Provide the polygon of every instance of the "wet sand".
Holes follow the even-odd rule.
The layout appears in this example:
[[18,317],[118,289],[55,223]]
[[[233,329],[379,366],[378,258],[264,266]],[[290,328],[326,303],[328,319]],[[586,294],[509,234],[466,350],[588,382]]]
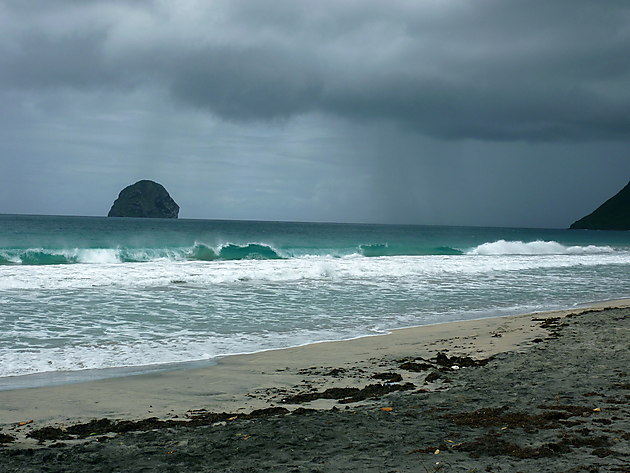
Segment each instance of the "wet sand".
[[209,368],[159,373],[62,386],[0,392],[0,448],[0,471],[53,471],[465,471],[613,471],[630,472],[630,429],[629,330],[630,300],[601,303],[574,310],[477,320],[400,330],[387,335],[230,357]]

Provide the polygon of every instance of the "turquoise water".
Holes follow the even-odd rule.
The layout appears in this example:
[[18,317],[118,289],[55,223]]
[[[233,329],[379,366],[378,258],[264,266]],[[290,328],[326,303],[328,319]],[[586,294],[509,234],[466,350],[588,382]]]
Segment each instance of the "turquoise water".
[[209,362],[225,355],[382,333],[395,328],[555,308],[630,296],[630,232],[609,232],[494,228],[187,220],[123,219],[0,215],[0,374],[5,388],[37,374],[38,383],[52,382],[55,375],[80,379],[82,373],[114,375],[190,362]]

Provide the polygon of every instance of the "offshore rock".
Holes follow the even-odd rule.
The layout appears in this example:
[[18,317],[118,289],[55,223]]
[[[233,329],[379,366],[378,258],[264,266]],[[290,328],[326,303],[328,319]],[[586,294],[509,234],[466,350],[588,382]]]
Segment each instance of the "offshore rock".
[[570,229],[588,229],[611,230],[630,230],[630,181],[623,189],[596,209],[595,211],[575,222],[571,225]]
[[151,218],[178,218],[179,206],[171,197],[163,186],[153,181],[147,180],[142,180],[123,189],[113,204],[108,214],[108,217],[128,217]]

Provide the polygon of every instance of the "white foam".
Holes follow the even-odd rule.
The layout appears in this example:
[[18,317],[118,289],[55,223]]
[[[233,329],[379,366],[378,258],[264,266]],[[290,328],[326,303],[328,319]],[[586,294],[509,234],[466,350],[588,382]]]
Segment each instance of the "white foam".
[[[76,264],[45,266],[0,266],[0,321],[4,331],[0,337],[0,376],[151,365],[209,359],[224,355],[362,335],[372,327],[391,328],[438,322],[506,307],[553,302],[581,301],[580,296],[605,299],[625,294],[630,288],[627,269],[630,264],[630,251],[588,254],[509,255],[409,256],[366,258],[307,257],[282,260],[199,261],[154,260],[144,263]],[[89,257],[111,258],[96,252]]]
[[0,349],[0,356],[3,362],[0,366],[0,377],[21,376],[39,373],[64,372],[130,367],[145,367],[155,365],[183,363],[217,359],[229,355],[250,353],[273,349],[284,348],[329,340],[353,338],[357,336],[370,334],[370,330],[363,330],[357,334],[354,330],[335,330],[331,329],[311,330],[306,329],[275,334],[271,337],[264,333],[251,334],[247,333],[215,334],[206,332],[202,335],[181,330],[177,333],[168,335],[161,334],[161,340],[148,340],[103,344],[96,343],[71,345],[55,348],[35,348],[19,352],[8,349]]
[[76,256],[76,260],[81,263],[98,264],[112,264],[121,262],[118,250],[112,249],[81,249],[79,250],[74,250],[72,255]]
[[566,246],[554,241],[545,241],[539,240],[531,242],[499,240],[498,241],[482,244],[468,251],[467,254],[474,255],[560,255],[583,254],[593,254],[610,253],[614,251],[610,246],[596,246],[592,245],[584,246]]
[[15,264],[20,264],[21,262],[19,255],[18,255],[14,253],[10,253],[5,250],[6,251],[0,251],[0,258],[1,258],[7,262]]
[[[144,263],[119,263],[117,255],[113,252],[92,250],[79,257],[94,261],[99,260],[102,264],[77,264],[46,266],[0,266],[0,290],[54,289],[77,289],[101,287],[142,288],[173,286],[173,281],[200,286],[223,284],[241,284],[245,282],[278,283],[297,281],[363,281],[371,284],[401,279],[415,279],[422,281],[434,276],[453,274],[470,275],[509,270],[522,270],[615,264],[630,264],[630,252],[609,251],[601,247],[567,247],[554,243],[542,242],[533,244],[514,242],[496,242],[482,245],[465,255],[457,256],[441,255],[368,258],[356,257],[339,258],[329,257],[313,257],[273,260],[201,261],[152,260]],[[479,255],[492,255],[493,258],[480,258]]]

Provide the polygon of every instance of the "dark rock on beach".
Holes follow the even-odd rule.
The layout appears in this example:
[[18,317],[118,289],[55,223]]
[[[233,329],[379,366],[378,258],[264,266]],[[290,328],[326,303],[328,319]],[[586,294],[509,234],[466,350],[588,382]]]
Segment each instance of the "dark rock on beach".
[[141,180],[127,187],[121,191],[118,197],[114,202],[108,214],[108,217],[128,217],[151,218],[169,218],[174,219],[178,217],[179,210],[179,206],[171,197],[163,186],[153,181],[147,180]]
[[578,220],[571,225],[570,229],[588,229],[611,230],[630,230],[630,181],[624,188],[590,214]]

